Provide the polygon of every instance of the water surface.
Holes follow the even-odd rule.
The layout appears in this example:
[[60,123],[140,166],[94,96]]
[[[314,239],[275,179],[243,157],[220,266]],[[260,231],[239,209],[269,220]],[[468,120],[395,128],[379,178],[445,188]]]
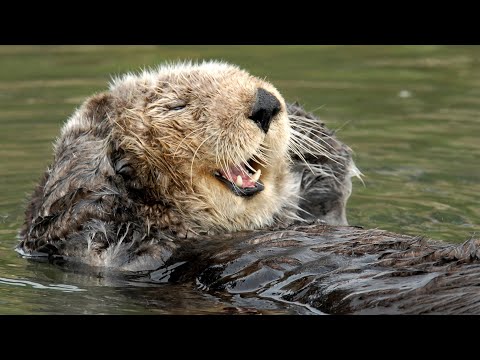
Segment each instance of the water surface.
[[479,165],[480,147],[479,135],[480,93],[480,46],[149,46],[136,47],[118,46],[1,46],[0,54],[0,314],[86,313],[124,314],[135,313],[246,313],[258,311],[262,313],[305,313],[308,309],[248,297],[222,298],[207,294],[190,286],[141,284],[123,279],[107,279],[98,274],[78,273],[43,263],[35,263],[19,258],[13,250],[17,230],[21,224],[26,197],[51,159],[53,142],[62,124],[86,96],[104,90],[112,76],[167,60],[186,59],[221,59],[233,62],[273,82],[288,101],[298,101],[322,118],[330,128],[337,129],[337,136],[353,148],[358,166],[364,174],[364,185],[356,179],[348,210],[349,223],[370,228],[380,228],[413,235],[421,235],[449,242],[460,243],[479,234],[480,169]]

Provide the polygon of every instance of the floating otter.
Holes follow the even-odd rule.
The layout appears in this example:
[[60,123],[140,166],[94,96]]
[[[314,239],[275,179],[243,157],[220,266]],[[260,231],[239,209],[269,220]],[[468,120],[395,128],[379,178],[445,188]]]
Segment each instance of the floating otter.
[[20,233],[21,242],[17,248],[22,254],[60,256],[92,265],[128,270],[149,270],[159,268],[185,238],[275,227],[285,227],[295,222],[320,219],[329,224],[347,225],[345,206],[351,191],[351,177],[360,174],[352,161],[350,149],[342,143],[314,116],[305,112],[298,104],[288,104],[272,84],[251,75],[235,66],[218,62],[205,62],[200,64],[176,63],[138,74],[128,74],[114,81],[108,91],[88,98],[65,124],[55,145],[55,157],[33,194],[27,207],[25,224]]
[[472,240],[458,246],[382,231],[347,226],[345,205],[351,191],[351,177],[359,174],[352,160],[350,149],[335,138],[320,120],[296,104],[287,104],[274,86],[233,66],[216,62],[198,64],[174,64],[136,75],[129,74],[113,82],[108,91],[88,99],[68,121],[55,145],[55,159],[30,199],[17,251],[26,256],[43,256],[52,261],[92,265],[129,275],[142,282],[188,282],[214,294],[240,294],[302,306],[314,312],[333,313],[451,313],[480,313],[479,279],[480,275],[480,240]]

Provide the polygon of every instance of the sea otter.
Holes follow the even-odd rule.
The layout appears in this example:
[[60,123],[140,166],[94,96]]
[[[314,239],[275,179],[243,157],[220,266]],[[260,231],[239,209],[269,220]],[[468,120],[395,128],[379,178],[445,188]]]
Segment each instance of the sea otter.
[[129,73],[113,81],[108,90],[87,99],[65,124],[55,144],[53,162],[34,191],[27,206],[25,223],[19,234],[20,243],[17,249],[23,255],[60,256],[92,265],[125,270],[152,270],[160,267],[182,243],[186,238],[216,235],[246,230],[286,227],[294,223],[318,219],[328,224],[347,225],[345,206],[351,191],[351,176],[360,175],[352,159],[350,148],[335,138],[320,120],[297,104],[287,104],[278,90],[269,82],[254,76],[234,65],[215,61],[198,63],[173,63],[135,74]]

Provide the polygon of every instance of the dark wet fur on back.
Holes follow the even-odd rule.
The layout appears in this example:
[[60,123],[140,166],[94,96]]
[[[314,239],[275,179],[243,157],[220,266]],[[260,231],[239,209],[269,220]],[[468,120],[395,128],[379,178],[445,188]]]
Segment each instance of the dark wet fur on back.
[[[367,230],[356,227],[328,225],[314,223],[307,225],[294,225],[285,229],[253,231],[226,235],[210,249],[203,247],[205,242],[200,239],[192,240],[188,246],[189,251],[178,251],[166,262],[166,267],[185,262],[169,274],[171,282],[195,282],[202,290],[216,294],[226,293],[233,295],[252,296],[294,305],[302,304],[310,309],[329,314],[480,314],[480,240],[470,240],[461,245],[450,245],[422,238],[403,235],[375,229]],[[150,275],[149,281],[157,281],[154,275]]]

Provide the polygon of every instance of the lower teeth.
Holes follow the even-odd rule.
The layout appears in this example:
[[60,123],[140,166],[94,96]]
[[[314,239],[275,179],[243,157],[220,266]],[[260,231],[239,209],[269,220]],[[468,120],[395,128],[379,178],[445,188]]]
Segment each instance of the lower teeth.
[[[241,175],[236,175],[238,176],[234,179],[230,180],[230,179],[222,175],[219,171],[215,171],[214,174],[215,176],[219,176],[234,183],[237,187],[243,187],[243,179]],[[249,172],[249,176],[252,181],[257,182],[261,176],[261,169],[259,169],[253,173]]]
[[243,180],[241,176],[239,175],[238,175],[235,181],[235,183],[238,187],[242,187],[243,185]]

